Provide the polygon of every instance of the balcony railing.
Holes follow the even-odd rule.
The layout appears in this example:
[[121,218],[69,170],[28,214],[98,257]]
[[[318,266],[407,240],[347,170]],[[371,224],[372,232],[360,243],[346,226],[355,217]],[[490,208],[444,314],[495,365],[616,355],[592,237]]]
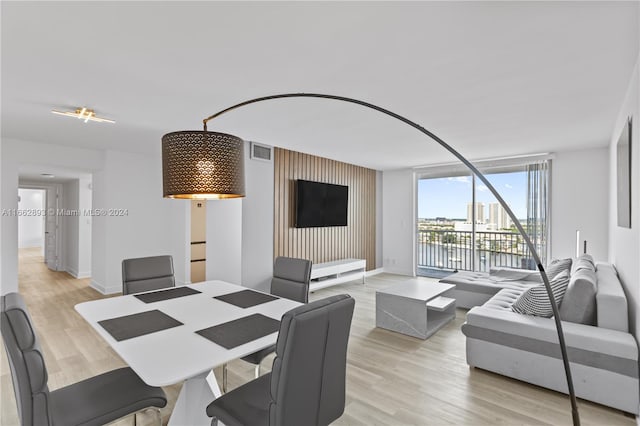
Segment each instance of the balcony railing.
[[530,256],[530,252],[525,242],[519,234],[506,231],[489,231],[476,232],[475,252],[473,248],[473,233],[469,231],[435,230],[422,230],[418,231],[418,267],[445,271],[472,270],[488,272],[492,267],[501,267],[535,269]]

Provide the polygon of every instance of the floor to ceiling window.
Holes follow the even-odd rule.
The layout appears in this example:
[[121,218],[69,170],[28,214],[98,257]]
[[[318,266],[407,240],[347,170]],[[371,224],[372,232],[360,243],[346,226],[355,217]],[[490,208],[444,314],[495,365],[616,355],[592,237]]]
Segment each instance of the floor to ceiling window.
[[[531,258],[530,251],[505,210],[481,181],[464,171],[439,171],[420,174],[417,186],[417,275],[440,277],[459,270],[478,271],[488,271],[495,267],[521,268],[534,269],[535,265]],[[546,257],[547,238],[548,160],[521,165],[501,166],[483,170],[487,178],[505,200],[527,232],[542,258]]]

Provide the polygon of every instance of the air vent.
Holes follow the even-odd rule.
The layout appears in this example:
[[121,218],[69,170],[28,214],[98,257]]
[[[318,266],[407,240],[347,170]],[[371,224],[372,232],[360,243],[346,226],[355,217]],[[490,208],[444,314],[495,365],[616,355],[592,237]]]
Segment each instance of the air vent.
[[259,144],[251,141],[250,146],[250,158],[256,160],[271,162],[272,160],[272,147],[265,145]]

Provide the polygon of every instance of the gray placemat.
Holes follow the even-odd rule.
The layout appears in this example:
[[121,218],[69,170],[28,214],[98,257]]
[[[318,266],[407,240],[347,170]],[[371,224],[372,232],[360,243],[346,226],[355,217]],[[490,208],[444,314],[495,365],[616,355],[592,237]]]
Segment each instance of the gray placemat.
[[215,298],[242,308],[246,308],[272,301],[278,299],[278,297],[263,293],[250,290],[244,290],[236,292],[213,297]]
[[195,294],[202,293],[200,291],[193,289],[189,287],[178,287],[162,290],[146,293],[133,295],[137,298],[146,303],[151,303],[175,298],[187,296]]
[[153,310],[144,312],[100,321],[97,322],[116,340],[120,341],[183,325],[183,323],[158,310]]
[[265,316],[261,314],[252,314],[252,315],[197,331],[196,333],[221,346],[227,349],[231,349],[270,334],[279,330],[280,321]]

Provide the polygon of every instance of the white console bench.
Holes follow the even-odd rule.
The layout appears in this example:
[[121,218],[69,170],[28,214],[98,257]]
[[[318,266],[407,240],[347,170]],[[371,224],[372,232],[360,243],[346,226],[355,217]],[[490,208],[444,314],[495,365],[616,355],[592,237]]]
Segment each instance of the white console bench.
[[314,291],[323,288],[358,279],[362,279],[364,285],[366,266],[366,259],[353,259],[349,258],[323,263],[313,264],[311,272],[310,291]]

